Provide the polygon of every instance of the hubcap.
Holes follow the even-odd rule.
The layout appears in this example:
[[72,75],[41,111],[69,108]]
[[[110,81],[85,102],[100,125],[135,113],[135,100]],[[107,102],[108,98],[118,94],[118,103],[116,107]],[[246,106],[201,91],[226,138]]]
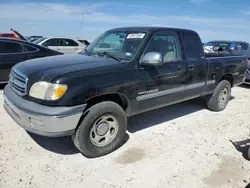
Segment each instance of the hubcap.
[[109,127],[108,123],[104,122],[102,123],[99,125],[98,125],[96,133],[100,136],[102,136],[106,134],[109,128]]
[[107,115],[103,115],[97,119],[94,123],[90,132],[90,139],[93,144],[98,147],[103,147],[107,145],[113,141],[116,136],[118,132],[118,122],[116,118],[112,115],[108,114],[109,115],[105,114]]
[[226,88],[224,88],[221,92],[219,96],[219,104],[223,105],[227,102],[228,94],[228,89]]

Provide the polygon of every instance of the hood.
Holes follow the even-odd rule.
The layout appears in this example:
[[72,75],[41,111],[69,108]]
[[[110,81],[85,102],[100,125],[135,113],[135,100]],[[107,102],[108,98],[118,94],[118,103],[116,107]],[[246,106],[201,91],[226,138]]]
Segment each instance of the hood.
[[83,55],[77,54],[73,54],[75,55],[60,55],[34,59],[22,62],[14,66],[14,69],[16,69],[23,74],[29,77],[35,75],[36,77],[40,77],[40,80],[44,80],[49,81],[53,79],[58,76],[60,76],[64,74],[71,73],[78,71],[84,70],[101,67],[108,66],[121,63],[109,58],[97,57]]

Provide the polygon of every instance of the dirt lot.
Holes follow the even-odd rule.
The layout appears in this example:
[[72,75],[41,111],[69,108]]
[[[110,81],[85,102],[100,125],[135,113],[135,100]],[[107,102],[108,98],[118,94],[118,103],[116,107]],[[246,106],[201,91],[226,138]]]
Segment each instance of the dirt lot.
[[15,187],[22,188],[42,188],[47,187],[59,188],[63,187],[110,188],[153,188],[190,187],[194,188],[211,187],[245,187],[250,181],[250,164],[234,146],[230,140],[239,141],[247,139],[249,134],[248,126],[250,121],[250,87],[235,87],[232,93],[232,99],[225,111],[218,113],[208,111],[195,100],[139,115],[129,120],[128,140],[122,147],[113,153],[104,157],[95,159],[88,159],[82,156],[74,147],[69,137],[52,139],[29,134],[17,125],[5,112],[2,106],[3,101],[1,89],[0,93],[0,188],[7,188]]

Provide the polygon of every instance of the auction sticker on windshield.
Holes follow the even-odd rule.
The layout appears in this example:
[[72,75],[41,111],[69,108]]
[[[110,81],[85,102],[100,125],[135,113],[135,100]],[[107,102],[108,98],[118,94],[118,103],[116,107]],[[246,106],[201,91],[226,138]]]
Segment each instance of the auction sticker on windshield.
[[145,33],[132,33],[134,34],[130,34],[126,37],[129,38],[143,38],[145,35]]

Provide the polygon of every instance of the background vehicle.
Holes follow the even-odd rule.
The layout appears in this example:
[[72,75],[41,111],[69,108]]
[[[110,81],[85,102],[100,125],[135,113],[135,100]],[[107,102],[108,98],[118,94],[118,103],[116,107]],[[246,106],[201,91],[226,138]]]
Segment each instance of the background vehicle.
[[[204,49],[205,53],[209,54],[214,53],[224,54],[233,55],[244,55],[249,59],[250,59],[250,48],[249,43],[240,41],[211,41],[209,42],[204,44]],[[249,85],[250,83],[250,61],[249,61],[247,69],[245,73],[245,78],[243,83]]]
[[82,39],[77,39],[77,40],[87,46],[90,44],[90,41]]
[[45,48],[46,47],[39,46],[29,42],[21,40],[8,38],[1,38],[0,36],[0,84],[3,83],[7,83],[9,79],[9,74],[12,67],[16,64],[23,61],[27,60],[41,57],[57,55],[62,54],[62,53]]
[[37,40],[33,41],[33,43],[50,48],[51,49],[58,51],[65,54],[69,54],[76,53],[85,49],[87,45],[77,40],[72,38],[58,37],[42,37],[44,38],[40,38]]
[[14,33],[0,33],[0,37],[4,37],[13,38],[18,38],[18,36]]
[[[127,117],[176,103],[199,97],[205,97],[208,108],[214,111],[220,111],[225,109],[231,97],[231,88],[242,83],[247,65],[247,59],[243,56],[221,56],[211,54],[206,59],[199,35],[195,31],[181,29],[152,27],[131,27],[127,28],[119,28],[107,31],[91,43],[82,54],[66,55],[30,60],[19,64],[12,68],[9,84],[4,88],[4,107],[11,117],[21,126],[28,131],[41,135],[54,137],[58,136],[71,135],[76,147],[87,157],[98,157],[112,152],[122,144],[127,128]],[[21,80],[17,83],[14,78],[21,75]]]
[[38,39],[44,37],[42,36],[29,36],[25,38],[30,42],[32,42]]
[[205,53],[212,53],[216,52],[218,48],[220,48],[224,51],[228,51],[232,53],[232,55],[244,55],[248,58],[250,58],[250,50],[249,43],[241,41],[211,41],[204,44],[204,49]]
[[250,61],[248,61],[248,64],[247,69],[245,75],[244,84],[246,84],[250,85]]

